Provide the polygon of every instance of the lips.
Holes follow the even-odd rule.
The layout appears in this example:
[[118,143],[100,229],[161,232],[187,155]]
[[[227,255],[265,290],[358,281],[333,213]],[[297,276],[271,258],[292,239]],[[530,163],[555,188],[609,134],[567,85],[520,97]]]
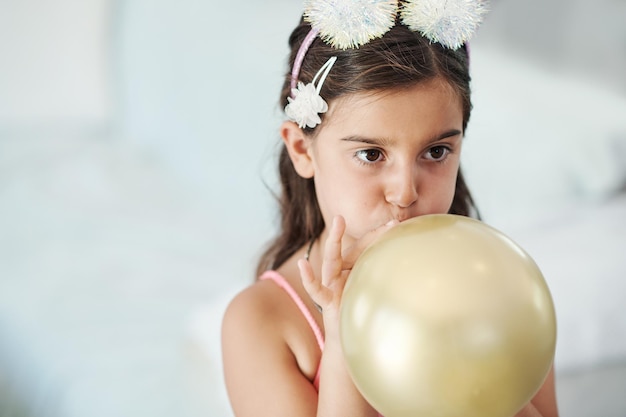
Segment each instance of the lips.
[[418,216],[418,214],[413,215],[409,213],[399,213],[395,215],[392,217],[400,222],[402,222],[404,221]]

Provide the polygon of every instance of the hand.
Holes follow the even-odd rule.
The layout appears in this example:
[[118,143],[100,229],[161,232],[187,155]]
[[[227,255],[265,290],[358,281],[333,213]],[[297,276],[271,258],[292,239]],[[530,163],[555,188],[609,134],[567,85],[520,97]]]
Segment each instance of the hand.
[[338,334],[338,321],[340,303],[346,281],[351,269],[362,252],[382,234],[399,222],[394,220],[367,233],[348,248],[342,251],[342,242],[346,226],[343,216],[338,216],[333,219],[325,245],[323,253],[321,271],[321,279],[316,277],[309,262],[303,259],[298,262],[304,288],[309,294],[315,303],[321,307],[324,314],[324,319],[326,336]]
[[516,413],[514,417],[542,417],[542,416],[537,410],[532,403],[529,403],[521,409],[518,413]]

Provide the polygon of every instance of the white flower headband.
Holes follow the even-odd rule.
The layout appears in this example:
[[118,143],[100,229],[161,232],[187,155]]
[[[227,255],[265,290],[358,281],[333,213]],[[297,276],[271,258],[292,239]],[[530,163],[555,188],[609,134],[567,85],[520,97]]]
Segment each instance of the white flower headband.
[[[395,25],[396,18],[399,12],[402,23],[414,31],[419,32],[428,39],[451,49],[457,49],[469,40],[480,24],[487,10],[487,0],[405,0],[401,6],[398,0],[304,0],[304,19],[309,22],[312,28],[300,47],[295,60],[291,75],[291,96],[285,110],[287,116],[301,127],[307,126],[312,128],[321,122],[319,114],[327,111],[328,106],[319,94],[324,81],[336,59],[332,58],[324,64],[311,83],[306,85],[297,81],[304,56],[318,34],[322,40],[333,47],[342,50],[360,47],[373,39],[381,37]],[[314,83],[323,71],[323,75],[315,87]]]

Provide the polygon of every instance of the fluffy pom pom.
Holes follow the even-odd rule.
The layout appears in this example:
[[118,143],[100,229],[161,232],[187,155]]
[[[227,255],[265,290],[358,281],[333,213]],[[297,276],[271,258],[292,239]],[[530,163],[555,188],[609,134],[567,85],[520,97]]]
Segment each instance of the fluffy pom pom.
[[412,30],[418,31],[433,42],[437,42],[451,49],[457,49],[469,40],[477,29],[487,11],[486,0],[407,0],[401,11],[402,22]]
[[314,29],[319,30],[321,38],[327,43],[336,48],[344,50],[361,46],[373,39],[382,36],[394,26],[398,5],[398,0],[304,0],[304,16]]

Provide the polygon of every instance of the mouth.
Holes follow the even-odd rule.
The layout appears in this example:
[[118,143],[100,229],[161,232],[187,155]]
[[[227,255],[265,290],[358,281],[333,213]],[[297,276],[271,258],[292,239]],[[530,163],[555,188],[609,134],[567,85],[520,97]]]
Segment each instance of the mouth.
[[398,215],[394,217],[394,219],[401,223],[405,221],[418,216],[419,215],[414,215],[412,216],[408,214],[404,215]]

